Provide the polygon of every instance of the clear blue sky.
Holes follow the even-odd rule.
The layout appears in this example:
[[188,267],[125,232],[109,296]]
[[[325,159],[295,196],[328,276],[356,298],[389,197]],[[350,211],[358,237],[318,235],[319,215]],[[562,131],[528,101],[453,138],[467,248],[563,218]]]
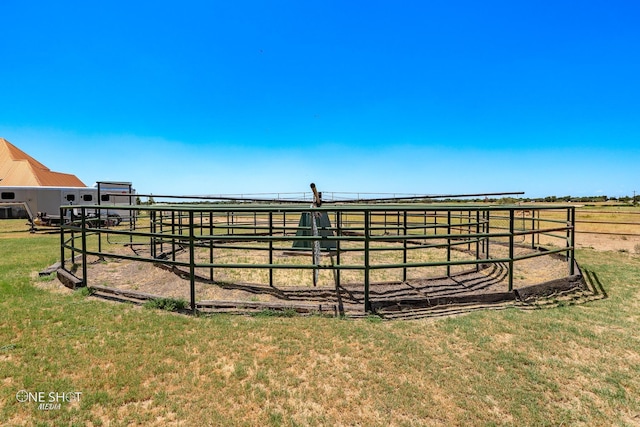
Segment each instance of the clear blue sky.
[[207,194],[306,191],[313,180],[321,190],[431,194],[510,191],[526,191],[526,196],[567,195],[631,195],[640,185],[640,1],[454,1],[164,1],[31,1],[5,0],[0,3],[2,22],[0,81],[0,135],[54,170],[74,174],[90,186],[97,180],[132,181],[138,192],[160,194]]

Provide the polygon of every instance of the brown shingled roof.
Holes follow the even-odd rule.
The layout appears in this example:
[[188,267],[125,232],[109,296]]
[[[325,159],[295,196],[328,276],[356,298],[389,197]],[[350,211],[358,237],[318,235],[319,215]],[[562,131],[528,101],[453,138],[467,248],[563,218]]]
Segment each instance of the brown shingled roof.
[[54,186],[85,187],[86,185],[79,179],[75,175],[51,171],[51,170],[3,138],[0,138],[0,186]]

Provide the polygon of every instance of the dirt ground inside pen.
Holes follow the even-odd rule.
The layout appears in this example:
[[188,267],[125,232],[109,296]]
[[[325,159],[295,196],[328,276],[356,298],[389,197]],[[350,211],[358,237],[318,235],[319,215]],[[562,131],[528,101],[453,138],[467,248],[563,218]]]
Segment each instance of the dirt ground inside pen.
[[[217,269],[214,273],[214,280],[210,281],[209,269],[201,269],[196,272],[198,278],[195,282],[196,300],[205,308],[215,311],[232,311],[230,307],[245,306],[257,309],[275,307],[317,307],[318,311],[333,314],[364,313],[364,281],[355,272],[350,275],[345,271],[337,287],[335,273],[332,269],[323,270],[318,278],[317,286],[313,286],[313,272],[309,270],[280,270],[273,286],[268,285],[268,270]],[[389,272],[372,271],[370,287],[370,300],[374,307],[399,307],[408,301],[420,305],[446,305],[456,301],[467,304],[486,300],[488,295],[508,295],[508,265],[501,263],[486,263],[476,270],[475,266],[453,266],[448,276],[445,267],[433,267],[408,270],[406,281],[402,280],[402,269]],[[190,300],[190,281],[187,267],[173,268],[164,264],[115,259],[101,260],[94,258],[88,260],[88,283],[90,287],[104,287],[114,289],[122,295],[139,293],[147,298],[154,297]],[[518,261],[515,265],[513,277],[514,288],[537,284],[568,276],[568,261],[562,256],[553,254]],[[508,247],[496,244],[491,247],[491,258],[502,258],[508,256]],[[464,259],[472,256],[456,250],[453,259]],[[133,255],[132,248],[121,247],[117,250],[125,255]],[[532,252],[531,248],[516,248],[516,255]],[[303,255],[299,263],[311,263],[311,256]],[[276,254],[288,263],[293,262],[287,254]],[[440,249],[434,256],[442,258],[444,250]],[[188,256],[184,252],[176,255],[176,259]],[[329,257],[323,257],[322,263],[329,264]]]

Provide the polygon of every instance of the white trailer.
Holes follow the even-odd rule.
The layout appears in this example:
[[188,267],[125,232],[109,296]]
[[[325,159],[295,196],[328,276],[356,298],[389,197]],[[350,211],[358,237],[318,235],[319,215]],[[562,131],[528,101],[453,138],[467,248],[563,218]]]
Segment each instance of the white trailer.
[[[73,205],[95,205],[108,206],[113,205],[114,209],[100,210],[100,216],[112,223],[130,219],[129,211],[116,207],[118,206],[135,204],[135,200],[131,200],[135,191],[131,188],[131,183],[125,182],[99,182],[93,187],[70,187],[26,186],[0,186],[0,205],[22,205],[26,209],[32,227],[39,226],[57,226],[62,222],[66,223],[72,220],[72,215],[76,216],[80,215],[79,209],[70,210],[64,219],[60,219],[60,206]],[[97,210],[90,213],[94,218],[98,217]]]

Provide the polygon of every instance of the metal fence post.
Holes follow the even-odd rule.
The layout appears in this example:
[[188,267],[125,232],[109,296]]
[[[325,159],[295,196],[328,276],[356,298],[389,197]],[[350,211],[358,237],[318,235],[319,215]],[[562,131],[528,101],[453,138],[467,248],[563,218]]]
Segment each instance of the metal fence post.
[[[213,241],[214,231],[213,225],[214,221],[213,212],[210,211],[209,214],[209,263],[213,265],[214,257],[214,245]],[[214,282],[214,271],[213,267],[210,267],[209,270],[210,281]]]
[[60,220],[60,259],[61,269],[65,270],[65,247],[64,243],[65,231],[64,233],[65,227],[63,221],[64,216],[63,215],[64,211],[62,207],[59,208]]
[[150,221],[149,227],[151,236],[150,237],[150,253],[152,258],[157,258],[157,240],[156,233],[157,229],[156,218],[156,211],[149,211],[149,223]]
[[[171,234],[174,235],[176,234],[176,227],[175,210],[171,209]],[[175,243],[175,237],[172,236],[171,241],[171,247],[172,261],[176,262],[175,261],[176,246]]]
[[[102,210],[100,206],[96,206],[96,210],[98,213],[97,218],[98,216],[96,227],[99,229],[102,227],[101,224]],[[98,230],[98,252],[102,253],[102,233]],[[105,218],[106,226],[108,229],[109,225],[109,218],[108,211],[107,209],[107,214]]]
[[[491,216],[490,211],[486,210],[486,233],[489,234],[490,232],[490,218]],[[491,236],[487,235],[486,240],[486,248],[485,255],[486,259],[489,259],[490,251],[490,237]]]
[[[407,241],[408,237],[407,218],[407,212],[405,209],[403,216],[403,223],[404,221],[403,227],[404,231],[403,248],[403,264],[405,264],[406,266],[407,260],[407,246],[408,242]],[[407,266],[403,267],[403,282],[407,281]]]
[[270,236],[269,245],[269,265],[270,263],[269,272],[269,286],[273,288],[273,266],[272,268],[273,262],[273,211],[270,210],[268,219],[269,225],[269,238]]
[[575,274],[575,224],[576,212],[575,207],[570,207],[570,247],[569,272],[570,276]]
[[336,234],[338,238],[336,242],[336,265],[339,267],[335,271],[336,283],[336,287],[340,286],[340,279],[341,269],[339,268],[341,260],[341,254],[340,256],[341,248],[341,240],[342,235],[341,230],[341,211],[336,211],[335,221],[336,225]]
[[532,216],[531,223],[531,232],[532,230],[531,239],[531,249],[535,249],[536,233],[535,234],[536,226],[535,215],[536,211],[532,209],[531,212],[531,218]]
[[447,259],[447,264],[446,268],[447,274],[446,272],[447,277],[451,277],[451,267],[450,263],[451,259],[451,237],[450,239],[451,231],[451,212],[449,209],[447,212],[447,255],[446,253]]
[[191,309],[194,314],[196,313],[196,305],[195,282],[195,249],[194,220],[194,215],[192,209],[189,212],[189,258],[190,266],[189,264],[190,272],[190,301]]
[[[475,247],[475,252],[476,262],[480,257],[480,237],[477,235],[480,234],[480,211],[476,210],[476,216],[475,220],[476,224],[475,230],[476,228]],[[480,272],[480,264],[476,263],[475,268],[476,272]]]
[[[87,258],[86,229],[86,212],[84,206],[81,209],[81,220],[82,232],[81,236],[82,246],[82,261],[83,267],[82,265],[83,282],[84,286],[88,286],[87,273]],[[62,224],[62,217],[61,222]]]
[[[471,212],[469,209],[467,212],[467,218],[466,231],[465,229],[466,234],[471,234],[472,229],[471,228]],[[471,252],[471,241],[469,237],[466,237],[467,241],[467,250]],[[460,234],[462,234],[463,228],[462,223],[460,229]]]
[[370,251],[369,253],[370,245],[370,213],[367,209],[364,212],[364,231],[365,233],[364,250],[364,306],[365,312],[371,312],[371,305],[369,292],[370,286]]
[[311,225],[313,238],[312,247],[312,263],[314,264],[313,275],[313,286],[316,287],[319,279],[319,269],[318,269],[320,262],[320,243],[318,239],[319,234],[317,220],[320,214],[314,209],[309,212],[311,221]]
[[513,288],[513,280],[514,276],[513,272],[514,266],[514,230],[515,212],[513,208],[510,208],[509,215],[509,268],[508,287],[508,291],[512,292]]

